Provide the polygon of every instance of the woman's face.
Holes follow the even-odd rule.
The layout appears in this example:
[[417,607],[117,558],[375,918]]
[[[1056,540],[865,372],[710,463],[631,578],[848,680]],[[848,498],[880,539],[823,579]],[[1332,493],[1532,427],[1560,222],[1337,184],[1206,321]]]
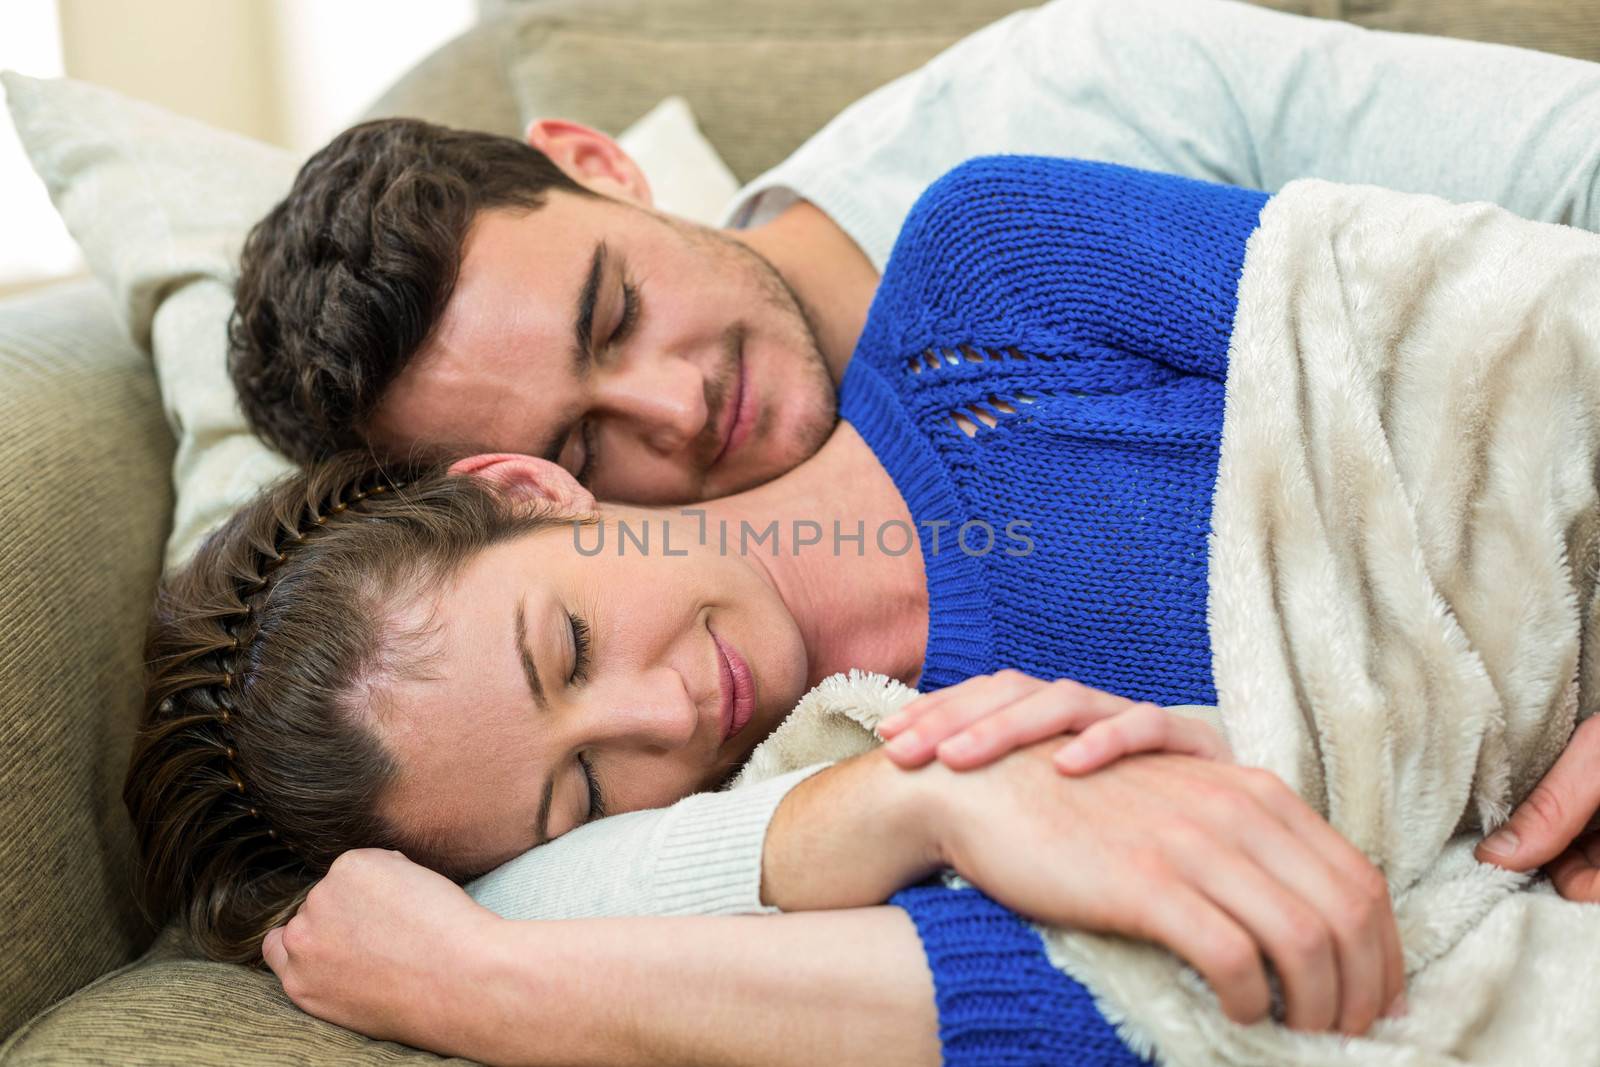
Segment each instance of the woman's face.
[[[561,524],[482,551],[433,599],[411,605],[400,624],[425,631],[433,656],[376,695],[372,712],[379,734],[400,763],[399,779],[382,800],[383,814],[463,868],[483,871],[602,815],[591,800],[590,775],[608,814],[665,806],[693,792],[717,786],[738,768],[804,692],[808,664],[797,624],[773,587],[749,562],[698,543],[698,523],[680,516],[607,508],[603,513],[605,542],[596,555],[600,529]],[[619,538],[618,517],[635,530],[648,523],[649,552]],[[669,525],[671,556],[660,539]]]

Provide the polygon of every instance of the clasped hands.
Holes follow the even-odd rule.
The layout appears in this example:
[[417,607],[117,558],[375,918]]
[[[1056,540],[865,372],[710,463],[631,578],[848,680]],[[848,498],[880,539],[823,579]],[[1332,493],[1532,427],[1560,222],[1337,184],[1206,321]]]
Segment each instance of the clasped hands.
[[[880,728],[889,745],[860,759],[873,761],[881,807],[862,806],[876,818],[899,809],[901,826],[929,828],[904,845],[934,869],[949,867],[1015,911],[1036,921],[1153,941],[1176,953],[1205,977],[1228,1016],[1244,1024],[1265,1018],[1270,1008],[1269,962],[1281,981],[1287,1026],[1364,1034],[1381,1014],[1402,1006],[1403,960],[1385,880],[1375,867],[1268,771],[1235,766],[1222,736],[1207,724],[1069,682],[1043,681],[1010,671],[977,678],[915,700]],[[294,1001],[314,1014],[372,1033],[401,1036],[415,1021],[388,1017],[389,991],[411,978],[420,989],[454,951],[497,921],[456,886],[393,853],[361,850],[342,856],[293,920],[268,935],[262,953]]]
[[[917,699],[881,727],[891,758],[904,768],[918,767],[936,758],[954,770],[981,766],[1017,748],[1061,734],[1080,732],[1055,752],[1054,764],[1065,773],[1086,773],[1135,752],[1184,752],[1211,759],[1229,759],[1226,741],[1210,726],[1064,681],[1046,683],[1011,670],[971,680]],[[1600,716],[1580,723],[1558,760],[1507,822],[1478,846],[1477,859],[1521,872],[1543,867],[1560,895],[1572,901],[1600,903],[1600,772]]]
[[[1224,736],[1209,724],[1067,681],[1048,682],[1005,670],[920,697],[880,726],[888,756],[901,766],[947,775],[928,795],[953,798],[946,820],[954,829],[944,862],[1014,911],[1041,921],[1154,941],[1176,953],[1207,979],[1228,1017],[1247,1024],[1269,1011],[1268,961],[1281,979],[1287,1026],[1364,1034],[1381,1014],[1403,1011],[1403,958],[1386,882],[1374,866],[1272,773],[1234,765]],[[990,777],[980,810],[1007,813],[1003,819],[962,816]]]

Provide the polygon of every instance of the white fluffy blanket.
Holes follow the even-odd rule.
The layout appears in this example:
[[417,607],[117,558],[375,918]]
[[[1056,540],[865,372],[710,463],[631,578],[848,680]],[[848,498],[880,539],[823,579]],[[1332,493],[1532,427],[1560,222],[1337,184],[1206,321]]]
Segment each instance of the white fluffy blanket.
[[[1476,829],[1496,824],[1543,774],[1597,698],[1596,580],[1600,573],[1600,236],[1521,220],[1497,208],[1311,181],[1291,184],[1268,204],[1246,255],[1231,353],[1224,440],[1211,540],[1210,611],[1221,719],[1240,761],[1276,771],[1380,866],[1389,878],[1406,952],[1410,1011],[1359,1040],[1295,1033],[1269,1021],[1245,1028],[1227,1021],[1198,975],[1155,947],[1061,930],[1043,931],[1054,962],[1087,985],[1133,1047],[1176,1065],[1600,1064],[1600,906],[1563,902],[1547,885],[1475,863]],[[752,758],[746,781],[867,748],[876,722],[912,694],[878,677],[840,676],[822,683]]]

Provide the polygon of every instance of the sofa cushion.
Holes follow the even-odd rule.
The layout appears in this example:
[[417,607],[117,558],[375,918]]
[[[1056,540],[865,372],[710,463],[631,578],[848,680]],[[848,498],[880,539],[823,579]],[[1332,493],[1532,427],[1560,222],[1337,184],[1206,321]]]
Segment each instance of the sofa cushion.
[[108,975],[28,1022],[0,1051],[0,1059],[9,1067],[62,1064],[149,1067],[183,1064],[201,1067],[277,1067],[281,1065],[376,1065],[472,1062],[443,1058],[396,1043],[376,1041],[302,1013],[286,998],[271,972],[192,958],[177,933],[169,929],[140,962]]
[[541,117],[569,118],[611,131],[622,129],[668,92],[686,97],[709,139],[740,181],[748,181],[778,162],[847,105],[883,83],[918,66],[960,38],[1015,10],[1034,5],[1023,0],[881,0],[867,5],[854,0],[812,0],[803,4],[777,4],[761,0],[515,0],[505,5],[507,70],[525,121]]
[[132,837],[120,792],[138,711],[144,631],[171,508],[168,472],[173,450],[148,359],[127,339],[100,287],[89,282],[39,291],[0,302],[0,584],[0,882],[5,945],[0,952],[0,1035],[8,1032],[31,1013],[141,951],[150,938],[129,893]]
[[505,45],[503,28],[490,20],[476,25],[445,44],[414,66],[371,105],[363,118],[411,117],[459,128],[480,130],[510,136],[520,136],[524,127],[505,69]]
[[46,81],[5,74],[6,97],[22,143],[94,273],[109,289],[119,316],[135,341],[153,352],[167,419],[179,444],[171,475],[179,490],[167,556],[169,563],[184,557],[210,527],[291,465],[259,442],[246,427],[226,371],[226,323],[232,307],[232,283],[238,251],[249,227],[286,193],[298,164],[293,155],[94,86],[65,79]]
[[1446,36],[1533,49],[1591,61],[1600,61],[1600,6],[1568,0],[1252,0],[1257,3],[1293,13],[1345,20],[1369,29]]

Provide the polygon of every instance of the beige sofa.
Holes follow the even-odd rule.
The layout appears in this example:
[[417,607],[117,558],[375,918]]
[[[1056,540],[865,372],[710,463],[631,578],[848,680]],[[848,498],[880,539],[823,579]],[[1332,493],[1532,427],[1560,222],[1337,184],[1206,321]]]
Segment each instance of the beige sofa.
[[[0,778],[0,1040],[0,1063],[380,1063],[425,1056],[409,1048],[374,1042],[306,1017],[287,1003],[270,974],[193,959],[173,931],[158,934],[138,913],[130,893],[131,837],[119,792],[138,705],[144,614],[156,581],[172,503],[168,474],[173,452],[148,354],[131,343],[95,282],[52,287],[0,302]],[[527,116],[560,114],[617,132],[670,92],[687,97],[708,137],[742,181],[776,162],[842,106],[1022,2],[1007,0],[594,0],[509,0],[493,17],[422,62],[372,109],[516,135]],[[1361,0],[1281,0],[1273,6],[1380,26],[1505,41],[1600,60],[1600,4],[1553,0]]]

